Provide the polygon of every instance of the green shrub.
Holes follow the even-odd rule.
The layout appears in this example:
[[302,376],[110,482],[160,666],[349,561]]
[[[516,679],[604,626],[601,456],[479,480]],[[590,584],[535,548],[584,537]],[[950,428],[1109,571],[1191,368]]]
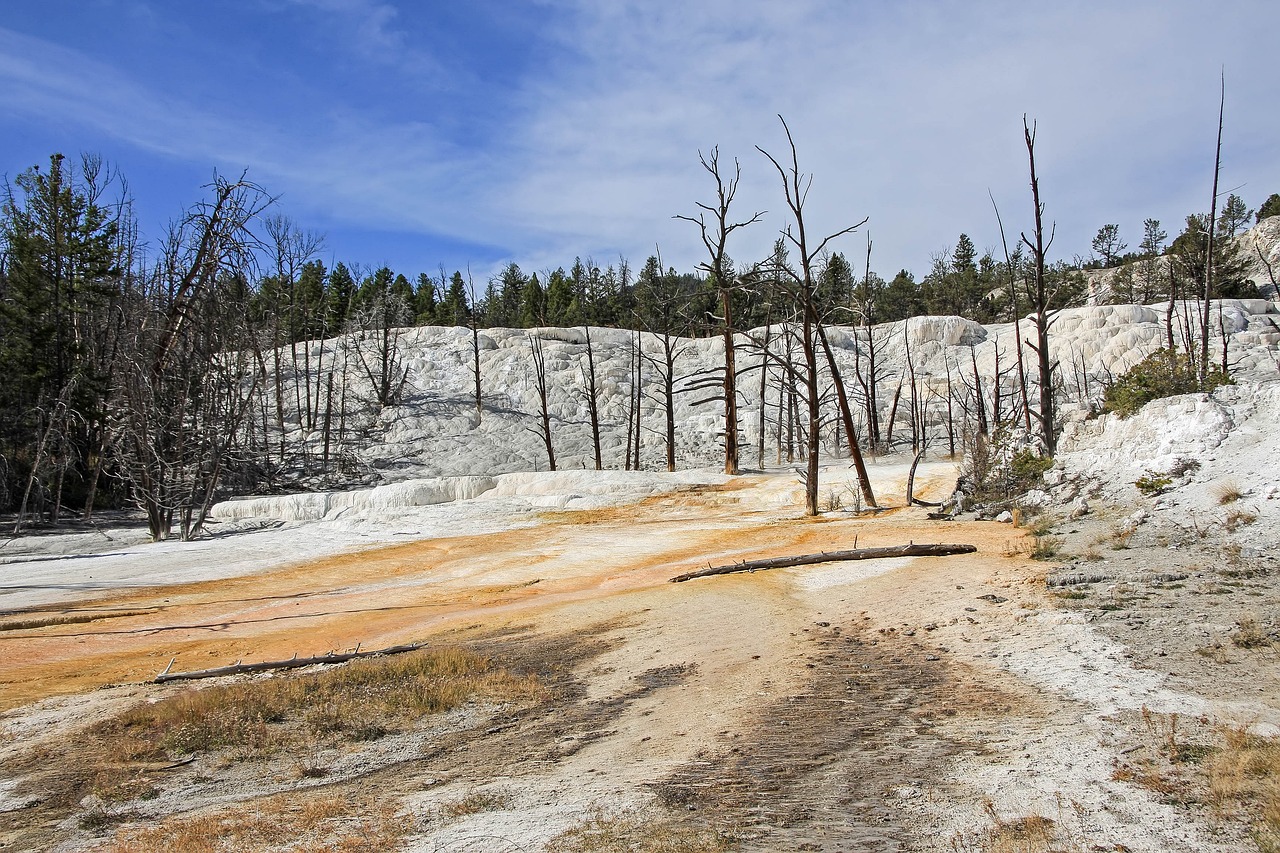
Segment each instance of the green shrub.
[[1172,478],[1149,473],[1136,480],[1134,484],[1143,495],[1150,496],[1159,495],[1168,489],[1172,484]]
[[1012,457],[1009,464],[1011,477],[1019,488],[1028,489],[1039,485],[1042,481],[1043,474],[1053,466],[1053,458],[1046,456],[1042,456],[1030,449],[1023,449],[1015,453]]
[[1145,358],[1107,388],[1104,393],[1103,411],[1115,413],[1123,418],[1135,413],[1145,404],[1154,400],[1200,391],[1210,391],[1219,386],[1232,383],[1230,377],[1219,369],[1210,369],[1204,388],[1200,383],[1194,366],[1186,353],[1174,353],[1162,348]]

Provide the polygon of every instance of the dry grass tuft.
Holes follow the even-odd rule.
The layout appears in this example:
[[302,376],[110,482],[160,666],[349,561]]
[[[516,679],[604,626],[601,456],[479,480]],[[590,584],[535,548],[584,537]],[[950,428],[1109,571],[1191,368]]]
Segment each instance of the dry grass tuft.
[[107,853],[142,853],[161,850],[167,853],[222,853],[235,850],[360,853],[392,849],[411,829],[409,822],[396,816],[392,807],[350,802],[339,797],[305,797],[295,796],[271,798],[209,814],[168,820],[156,826],[139,829],[121,829],[103,850]]
[[440,809],[441,813],[448,818],[457,818],[480,813],[506,809],[512,806],[515,801],[514,793],[504,789],[495,789],[483,790],[473,789],[460,798],[443,804]]
[[[539,701],[547,691],[533,676],[518,676],[494,664],[490,659],[459,648],[440,648],[393,657],[364,659],[310,674],[295,673],[201,688],[190,688],[159,702],[137,706],[114,718],[94,725],[59,754],[37,752],[27,759],[33,769],[48,776],[47,805],[73,812],[84,797],[91,794],[109,804],[122,804],[156,794],[148,769],[194,754],[210,753],[227,762],[286,754],[309,756],[317,746],[351,744],[410,728],[422,717],[448,711],[474,699],[489,701]],[[327,770],[303,758],[294,768],[298,778],[321,778]]]
[[236,684],[190,689],[158,703],[140,706],[95,727],[94,734],[110,747],[109,761],[123,762],[154,760],[230,748],[252,755],[268,754],[326,737],[347,741],[373,740],[389,732],[404,721],[453,709],[472,698],[505,699],[538,697],[543,692],[535,678],[515,676],[495,666],[489,659],[460,649],[434,649],[393,658],[361,660],[313,674],[273,677]]
[[1212,755],[1206,763],[1210,803],[1219,814],[1226,816],[1246,814],[1252,822],[1254,839],[1262,853],[1280,853],[1280,740],[1257,736],[1240,729],[1230,728],[1223,731],[1223,746]]
[[1034,539],[1034,545],[1029,556],[1035,560],[1052,560],[1060,553],[1063,542],[1062,537],[1043,535],[1037,535]]
[[635,814],[614,816],[598,813],[577,826],[553,838],[545,849],[549,853],[726,853],[734,848],[732,839],[721,833],[705,828],[682,826],[672,821]]
[[1232,503],[1239,500],[1244,496],[1244,492],[1238,483],[1232,479],[1228,479],[1220,482],[1211,488],[1211,493],[1220,505],[1224,505]]
[[981,851],[985,853],[1049,853],[1066,849],[1057,843],[1057,825],[1054,820],[1037,814],[1007,820],[998,816],[993,801],[985,800],[984,808],[991,822],[991,827],[976,833],[958,833],[951,838],[951,848],[958,853]]
[[133,610],[93,613],[85,613],[31,618],[0,622],[0,631],[11,631],[36,629],[46,627],[88,623],[101,620],[153,614],[156,610]]
[[1223,521],[1223,526],[1226,531],[1233,532],[1242,527],[1253,523],[1257,521],[1258,515],[1254,512],[1238,509],[1233,509],[1226,514]]
[[1232,643],[1239,648],[1250,649],[1265,647],[1271,645],[1271,639],[1268,633],[1259,623],[1256,618],[1250,615],[1242,617],[1237,620],[1237,630],[1231,636]]

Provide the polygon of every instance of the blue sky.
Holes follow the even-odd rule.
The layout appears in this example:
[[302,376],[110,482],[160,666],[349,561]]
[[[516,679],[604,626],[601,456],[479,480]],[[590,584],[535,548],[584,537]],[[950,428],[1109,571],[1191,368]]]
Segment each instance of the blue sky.
[[712,193],[697,156],[714,146],[742,163],[741,211],[769,213],[729,246],[740,262],[762,258],[785,223],[778,179],[754,145],[780,154],[786,141],[775,114],[785,115],[799,145],[802,169],[815,175],[808,209],[811,231],[831,232],[869,216],[862,232],[837,246],[861,264],[867,230],[875,242],[872,267],[888,277],[903,266],[919,274],[965,230],[981,250],[999,245],[987,191],[994,193],[1010,231],[1029,227],[1031,210],[1020,124],[1025,112],[1039,123],[1038,163],[1048,218],[1057,224],[1056,258],[1086,253],[1098,226],[1115,221],[1134,245],[1145,217],[1158,217],[1173,236],[1187,213],[1208,208],[1220,69],[1227,81],[1223,184],[1255,207],[1280,187],[1280,112],[1275,105],[1275,34],[1280,31],[1280,6],[1272,2],[1070,2],[803,0],[557,0],[444,2],[393,0],[5,0],[0,21],[0,171],[11,177],[54,153],[98,152],[125,172],[137,202],[144,238],[154,239],[215,174],[245,171],[279,198],[277,210],[327,237],[324,260],[390,266],[409,275],[470,266],[480,280],[511,259],[530,272],[591,256],[602,265],[626,256],[636,268],[659,246],[667,264],[690,270],[703,256],[692,226],[673,219]]

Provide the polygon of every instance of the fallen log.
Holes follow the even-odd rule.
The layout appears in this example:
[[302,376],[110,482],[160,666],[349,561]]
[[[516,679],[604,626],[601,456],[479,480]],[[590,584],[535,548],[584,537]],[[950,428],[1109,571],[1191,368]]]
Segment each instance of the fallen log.
[[784,557],[750,560],[734,564],[711,567],[683,574],[670,579],[674,583],[709,576],[838,561],[849,561],[901,557],[928,556],[945,556],[977,552],[976,546],[968,544],[909,544],[901,545],[866,548]]
[[162,683],[178,680],[191,680],[254,672],[303,667],[315,664],[340,663],[360,658],[403,653],[423,648],[425,644],[408,644],[361,652],[358,645],[352,652],[334,653],[304,658],[293,657],[287,660],[261,662],[245,664],[239,661],[231,665],[202,670],[176,673],[170,671],[177,658],[171,659],[168,666],[154,678],[153,683]]

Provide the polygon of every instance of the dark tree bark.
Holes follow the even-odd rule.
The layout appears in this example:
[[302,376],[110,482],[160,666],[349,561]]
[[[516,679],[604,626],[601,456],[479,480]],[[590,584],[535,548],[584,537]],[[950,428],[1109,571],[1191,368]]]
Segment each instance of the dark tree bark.
[[1034,125],[1029,126],[1024,115],[1024,138],[1028,154],[1031,186],[1034,209],[1034,223],[1033,240],[1022,234],[1022,239],[1031,251],[1034,265],[1033,297],[1034,301],[1036,342],[1031,346],[1038,358],[1040,410],[1036,413],[1042,440],[1050,456],[1056,451],[1057,431],[1053,376],[1054,368],[1049,349],[1049,330],[1053,320],[1050,312],[1045,267],[1046,252],[1053,242],[1053,234],[1045,237],[1043,221],[1044,206],[1041,200],[1034,153],[1035,135]]
[[545,362],[545,355],[541,339],[531,333],[529,340],[534,367],[534,377],[540,405],[539,419],[540,429],[540,434],[543,440],[548,459],[549,471],[557,471],[556,461],[553,443],[548,404],[548,385]]
[[759,211],[746,220],[732,221],[730,211],[739,184],[741,169],[735,160],[733,178],[727,178],[720,173],[718,147],[713,147],[709,156],[699,156],[703,167],[713,178],[716,185],[716,200],[714,204],[696,203],[700,211],[696,217],[680,215],[675,217],[698,225],[701,237],[710,259],[700,265],[716,287],[722,313],[719,323],[724,349],[724,365],[722,388],[725,422],[725,474],[739,473],[739,432],[737,408],[735,337],[734,319],[732,312],[732,294],[737,281],[726,250],[728,238],[735,231],[758,221],[762,215]]
[[[756,147],[772,164],[782,181],[786,203],[791,215],[792,222],[783,233],[799,252],[800,270],[795,276],[795,295],[802,318],[801,344],[804,367],[802,374],[807,402],[807,469],[804,477],[806,514],[818,515],[818,482],[821,426],[817,355],[819,320],[814,300],[815,281],[813,271],[814,263],[832,240],[852,232],[866,222],[865,218],[860,222],[829,235],[811,246],[807,235],[804,206],[813,178],[800,172],[798,164],[798,153],[791,133],[785,121],[779,116],[788,140],[790,151],[790,163],[786,168],[763,148]],[[874,499],[868,496],[868,503],[874,505]]]
[[739,563],[712,567],[679,575],[670,579],[673,584],[699,578],[727,574],[832,562],[919,556],[947,556],[977,552],[977,547],[969,544],[912,544],[847,550],[745,561]]

